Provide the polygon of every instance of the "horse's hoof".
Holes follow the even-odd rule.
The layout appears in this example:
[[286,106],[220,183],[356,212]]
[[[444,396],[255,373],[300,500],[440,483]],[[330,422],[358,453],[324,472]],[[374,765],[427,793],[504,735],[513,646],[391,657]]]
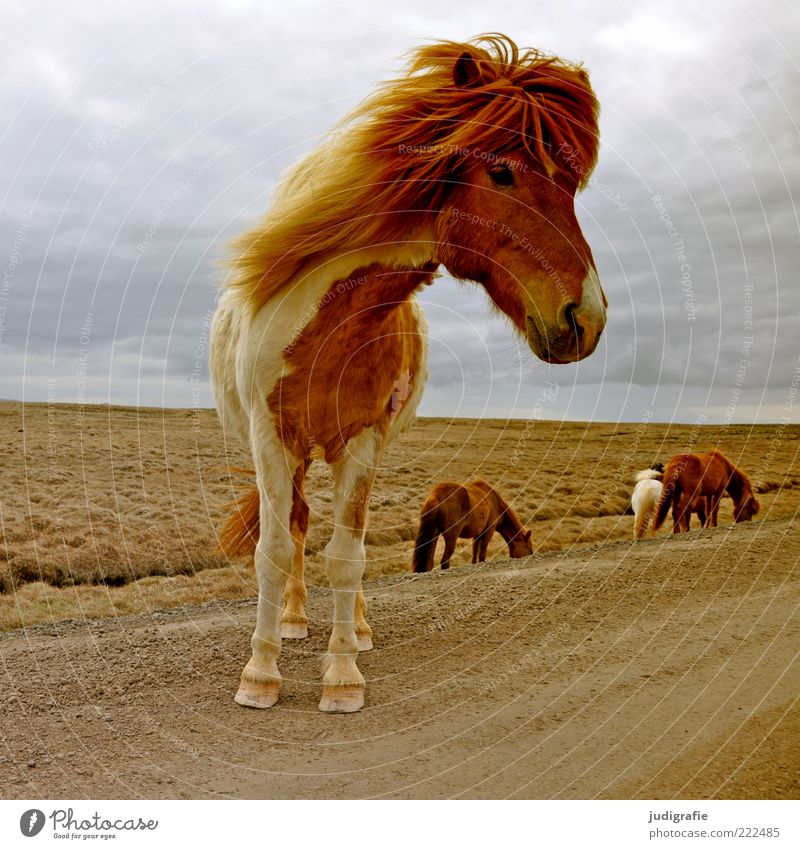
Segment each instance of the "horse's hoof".
[[235,702],[241,706],[258,709],[264,709],[272,707],[278,700],[279,694],[279,682],[275,681],[258,682],[242,680],[238,691],[235,697]]
[[281,622],[281,639],[304,639],[308,637],[308,628],[307,623],[297,622]]
[[364,685],[323,685],[323,692],[319,707],[320,711],[332,713],[349,713],[356,712],[362,709],[364,705]]
[[357,640],[358,652],[364,652],[371,651],[373,648],[372,634],[357,634]]

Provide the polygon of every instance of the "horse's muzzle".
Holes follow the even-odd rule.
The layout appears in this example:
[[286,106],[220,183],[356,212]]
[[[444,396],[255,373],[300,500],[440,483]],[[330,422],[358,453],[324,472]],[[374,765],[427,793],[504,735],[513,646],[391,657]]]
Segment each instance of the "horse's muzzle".
[[541,359],[549,363],[562,364],[578,361],[592,354],[596,348],[606,323],[607,301],[594,267],[590,266],[579,288],[574,286],[575,295],[579,300],[564,299],[554,315],[536,311],[535,305],[526,318],[526,333],[529,345],[534,353]]
[[592,354],[597,346],[605,324],[591,321],[581,321],[573,305],[568,305],[564,311],[564,321],[555,326],[541,324],[528,315],[526,323],[528,345],[536,356],[546,362],[554,364],[564,364],[578,361]]

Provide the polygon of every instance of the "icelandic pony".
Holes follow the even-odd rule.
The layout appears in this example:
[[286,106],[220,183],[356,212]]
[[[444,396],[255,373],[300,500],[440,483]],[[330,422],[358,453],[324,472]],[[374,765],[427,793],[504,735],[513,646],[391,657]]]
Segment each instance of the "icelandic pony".
[[642,538],[650,526],[662,494],[662,472],[652,468],[637,472],[634,478],[636,482],[631,498],[631,504],[634,514],[634,526],[633,535],[634,541]]
[[516,513],[493,487],[481,478],[467,483],[441,482],[434,487],[421,508],[420,522],[413,558],[413,571],[418,573],[432,571],[436,545],[440,535],[444,535],[445,547],[441,563],[441,570],[448,569],[458,538],[473,538],[472,564],[486,561],[488,545],[496,530],[508,544],[509,557],[518,558],[532,554],[531,531],[526,531]]
[[506,37],[495,33],[466,43],[442,42],[416,49],[404,74],[378,89],[286,176],[262,222],[239,239],[211,329],[210,373],[223,433],[236,435],[251,451],[257,483],[219,535],[222,549],[232,554],[254,550],[259,591],[252,655],[243,670],[236,702],[265,709],[277,701],[281,679],[277,664],[282,636],[296,638],[307,634],[302,557],[309,512],[302,486],[311,461],[322,460],[332,468],[334,530],[325,552],[334,608],[320,707],[323,711],[355,711],[364,704],[364,679],[357,667],[357,653],[373,645],[360,583],[365,563],[364,537],[370,488],[385,448],[412,420],[427,378],[425,321],[413,293],[431,282],[439,265],[454,277],[478,282],[538,357],[553,364],[575,362],[593,353],[605,324],[607,302],[574,210],[575,193],[589,180],[598,152],[598,105],[586,72],[579,66],[518,47]]
[[662,525],[671,506],[673,519],[673,533],[688,531],[691,512],[698,512],[704,528],[716,527],[720,501],[726,491],[734,501],[734,519],[736,523],[751,520],[761,507],[753,493],[752,484],[746,473],[739,469],[720,451],[713,449],[703,455],[685,454],[676,455],[668,463],[664,472],[664,484],[654,523],[654,531]]

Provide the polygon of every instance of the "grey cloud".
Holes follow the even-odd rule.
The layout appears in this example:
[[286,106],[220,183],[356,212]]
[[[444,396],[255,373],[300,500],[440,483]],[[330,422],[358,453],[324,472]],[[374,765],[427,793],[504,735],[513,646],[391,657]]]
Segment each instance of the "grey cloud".
[[[703,8],[645,2],[623,7],[573,2],[533,28],[528,10],[517,5],[422,0],[391,6],[304,4],[301,10],[251,3],[229,11],[209,2],[176,7],[153,3],[113,9],[90,3],[64,11],[60,4],[32,3],[6,24],[17,49],[14,66],[0,84],[0,104],[10,120],[0,138],[2,265],[14,260],[0,333],[5,365],[0,391],[4,397],[45,398],[52,378],[67,401],[75,394],[83,326],[91,315],[88,398],[125,403],[211,404],[205,369],[197,378],[194,353],[207,312],[212,309],[226,242],[263,212],[282,171],[306,151],[376,83],[398,71],[401,53],[423,40],[503,29],[518,40],[586,62],[602,103],[600,164],[577,209],[611,305],[607,330],[597,354],[580,364],[555,369],[535,361],[504,320],[490,313],[484,293],[443,277],[423,295],[432,335],[430,379],[422,413],[528,415],[545,380],[557,380],[562,389],[547,415],[637,420],[650,409],[657,418],[693,420],[706,403],[712,416],[724,421],[732,394],[740,387],[737,409],[743,419],[779,417],[797,360],[800,290],[794,283],[800,254],[795,194],[799,180],[797,18],[781,3],[760,4],[760,21],[748,10],[719,3]],[[742,373],[741,350],[751,329],[753,337]],[[660,218],[657,194],[678,238]],[[675,241],[683,242],[685,261],[679,260]],[[682,263],[690,265],[688,281],[682,281]]]

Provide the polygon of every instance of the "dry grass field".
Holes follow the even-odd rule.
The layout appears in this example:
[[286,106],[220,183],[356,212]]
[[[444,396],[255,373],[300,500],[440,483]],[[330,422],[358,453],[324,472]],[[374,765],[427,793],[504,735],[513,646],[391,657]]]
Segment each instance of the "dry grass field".
[[[6,448],[0,473],[0,629],[68,619],[78,620],[140,612],[217,599],[244,599],[255,595],[255,583],[247,558],[230,563],[216,551],[216,534],[230,503],[250,481],[230,468],[249,465],[239,445],[225,445],[213,411],[7,403],[0,404],[0,424]],[[576,545],[599,544],[630,538],[633,518],[626,514],[633,472],[681,451],[719,447],[750,473],[762,494],[761,520],[792,518],[800,505],[800,470],[797,466],[800,428],[773,426],[709,426],[617,425],[526,421],[422,419],[389,450],[372,494],[366,579],[408,571],[420,504],[431,486],[442,479],[465,480],[478,475],[492,482],[514,506],[531,529],[536,553],[562,551]],[[314,464],[307,489],[313,511],[307,549],[308,585],[326,585],[321,551],[330,533],[330,480],[323,465]],[[453,564],[469,562],[470,542],[462,542]],[[506,548],[497,536],[489,549],[490,558],[504,557]],[[723,502],[721,521],[730,520],[730,501]]]
[[[244,480],[227,469],[248,462],[239,447],[225,447],[213,412],[5,405],[0,408],[6,445],[1,492],[0,651],[5,675],[0,687],[0,782],[4,798],[487,798],[798,798],[798,780],[798,531],[797,428],[659,426],[422,420],[389,452],[373,493],[365,588],[376,649],[358,657],[367,682],[366,710],[346,718],[319,713],[320,662],[330,631],[331,599],[322,570],[321,548],[330,529],[330,495],[322,469],[314,469],[310,489],[314,516],[309,542],[309,638],[284,643],[281,660],[284,683],[278,704],[268,711],[247,711],[232,702],[255,619],[255,583],[247,557],[228,564],[215,550],[215,531]],[[681,451],[715,445],[748,470],[762,492],[763,510],[755,522],[730,526],[730,502],[723,502],[720,528],[632,541],[632,517],[625,514],[633,471]],[[511,562],[497,539],[486,564],[472,567],[466,540],[451,571],[416,576],[408,572],[419,506],[432,482],[478,474],[497,484],[533,530],[537,553]]]

